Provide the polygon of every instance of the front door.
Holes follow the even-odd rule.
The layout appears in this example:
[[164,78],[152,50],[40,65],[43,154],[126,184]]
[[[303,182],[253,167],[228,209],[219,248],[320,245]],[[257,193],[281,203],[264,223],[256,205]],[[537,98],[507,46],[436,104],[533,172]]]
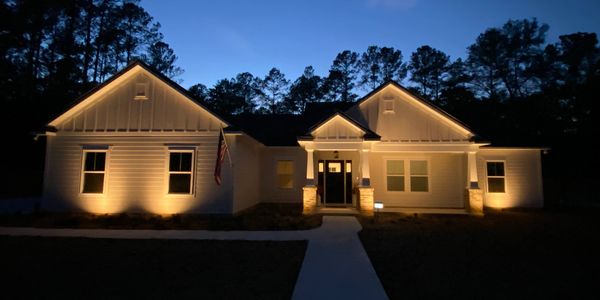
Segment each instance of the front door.
[[320,167],[323,163],[324,168],[319,167],[319,193],[322,199],[323,204],[327,206],[343,206],[352,205],[352,188],[351,161],[337,160],[329,160],[327,161],[319,161]]

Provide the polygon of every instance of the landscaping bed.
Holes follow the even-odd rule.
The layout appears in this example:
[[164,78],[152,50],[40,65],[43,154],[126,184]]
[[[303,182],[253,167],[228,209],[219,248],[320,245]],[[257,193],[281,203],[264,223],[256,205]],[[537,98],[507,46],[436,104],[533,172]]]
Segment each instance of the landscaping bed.
[[115,229],[195,229],[218,230],[302,230],[315,228],[321,225],[322,219],[321,215],[302,216],[302,206],[294,204],[260,204],[234,216],[220,215],[196,215],[188,214],[165,216],[146,214],[136,214],[128,213],[109,215],[97,215],[81,213],[45,213],[23,214],[10,214],[0,215],[0,226],[11,226],[49,228],[85,228],[92,229],[96,228]]
[[0,236],[2,251],[0,258],[0,268],[3,274],[3,294],[12,299],[46,299],[51,298],[74,299],[169,299],[175,298],[214,299],[290,299],[308,245],[306,241],[277,242],[273,241],[158,240],[131,240]]
[[491,212],[482,217],[463,215],[418,215],[380,214],[375,223],[373,218],[359,217],[363,227],[360,238],[390,298],[493,298],[500,299],[523,298],[580,298],[598,293],[597,287],[600,280],[600,219],[597,210],[588,211],[515,211]]

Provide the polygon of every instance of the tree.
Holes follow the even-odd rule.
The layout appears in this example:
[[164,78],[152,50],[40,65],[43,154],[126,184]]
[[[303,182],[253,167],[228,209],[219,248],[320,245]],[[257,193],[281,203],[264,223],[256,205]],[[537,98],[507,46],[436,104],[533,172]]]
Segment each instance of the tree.
[[441,51],[426,45],[420,47],[414,52],[412,53],[410,63],[408,67],[411,72],[411,76],[410,80],[419,84],[421,93],[423,95],[430,99],[438,100],[443,87],[443,84],[448,74],[447,74],[450,69],[449,56]]
[[228,115],[229,114],[235,114],[243,112],[246,104],[245,99],[237,94],[234,80],[222,79],[217,82],[209,91],[206,103],[211,109],[220,114]]
[[352,92],[355,87],[355,82],[359,71],[358,66],[359,62],[358,53],[346,50],[337,54],[337,55],[330,68],[328,77],[325,80],[322,87],[322,93],[331,101],[339,101],[348,102],[356,99],[357,95]]
[[252,113],[256,107],[256,103],[262,92],[260,88],[261,81],[250,73],[248,72],[244,72],[236,75],[235,80],[234,87],[236,95],[241,96],[244,100],[244,104],[241,108],[241,113]]
[[175,65],[175,61],[177,60],[177,56],[175,54],[173,49],[165,42],[160,41],[153,44],[149,47],[148,52],[144,57],[146,63],[154,68],[158,71],[170,78],[173,79],[179,76],[183,73],[183,69]]
[[478,36],[475,43],[468,47],[468,53],[467,64],[470,72],[473,79],[471,83],[476,94],[487,96],[489,98],[499,98],[501,91],[501,84],[503,63],[505,54],[502,48],[506,43],[506,38],[499,29],[493,28],[487,30]]
[[303,74],[291,85],[289,94],[284,101],[284,106],[287,111],[294,113],[299,113],[303,111],[307,103],[320,101],[322,97],[321,92],[321,77],[314,75],[314,70],[312,66],[307,66],[304,70]]
[[267,113],[274,114],[282,112],[281,103],[288,92],[289,80],[286,79],[284,74],[280,72],[280,70],[276,68],[272,68],[269,72],[261,82],[260,86],[262,91],[260,99],[261,99],[261,106],[265,109]]
[[194,85],[193,85],[188,88],[188,92],[197,100],[201,102],[206,102],[209,96],[209,91],[207,87],[203,84],[199,83]]
[[362,54],[359,65],[362,74],[361,76],[360,85],[371,90],[386,82],[393,80],[399,82],[405,78],[407,73],[407,66],[402,61],[403,57],[401,51],[397,50],[392,47],[387,47],[369,46],[366,52]]

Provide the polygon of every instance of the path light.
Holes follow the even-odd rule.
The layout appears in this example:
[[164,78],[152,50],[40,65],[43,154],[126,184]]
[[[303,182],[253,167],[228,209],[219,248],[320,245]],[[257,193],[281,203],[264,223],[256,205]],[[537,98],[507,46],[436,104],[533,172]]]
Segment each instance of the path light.
[[374,219],[375,221],[378,217],[379,212],[384,206],[383,202],[379,201],[375,201],[374,204],[375,214]]

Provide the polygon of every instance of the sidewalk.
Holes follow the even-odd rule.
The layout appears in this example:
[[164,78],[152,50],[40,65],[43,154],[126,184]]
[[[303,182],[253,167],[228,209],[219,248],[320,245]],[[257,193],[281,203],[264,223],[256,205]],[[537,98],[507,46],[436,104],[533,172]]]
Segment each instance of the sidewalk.
[[57,229],[5,227],[0,227],[0,235],[71,237],[130,239],[189,239],[196,240],[201,239],[224,240],[274,240],[278,241],[293,240],[309,240],[308,247],[293,294],[293,299],[331,299],[335,298],[352,299],[387,299],[385,292],[356,233],[362,228],[354,216],[324,216],[322,226],[313,230],[291,231],[219,231],[197,230],[126,230],[92,229]]

